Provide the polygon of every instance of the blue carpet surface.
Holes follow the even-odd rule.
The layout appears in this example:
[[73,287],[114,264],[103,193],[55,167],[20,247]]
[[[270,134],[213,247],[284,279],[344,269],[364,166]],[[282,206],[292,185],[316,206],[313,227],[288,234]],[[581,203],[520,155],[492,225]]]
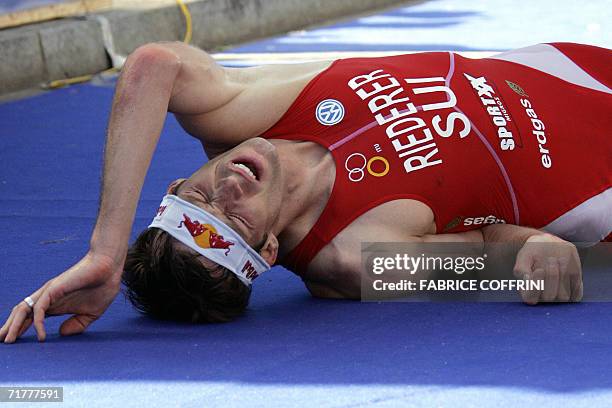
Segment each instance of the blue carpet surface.
[[[276,268],[255,282],[251,305],[246,316],[233,323],[203,326],[157,322],[138,315],[120,295],[104,316],[83,335],[64,339],[55,334],[62,319],[47,319],[48,340],[41,345],[31,330],[15,345],[0,345],[0,385],[32,384],[65,386],[65,406],[264,406],[382,406],[496,406],[612,406],[612,304],[602,303],[528,307],[518,303],[465,304],[441,303],[367,303],[311,299],[298,278],[282,268]],[[96,215],[104,135],[112,98],[112,88],[82,85],[0,105],[0,317],[3,322],[13,305],[50,278],[72,265],[85,253]],[[206,159],[199,143],[186,136],[173,118],[169,116],[145,184],[134,228],[134,235],[147,226],[169,181],[196,170]],[[450,2],[433,0],[413,9],[419,18],[438,21],[441,26],[427,25],[427,29],[445,30],[452,25],[434,9]],[[475,18],[477,1],[461,1],[452,19]],[[458,49],[472,47],[468,41],[450,42],[443,43]],[[330,49],[325,43],[308,45],[320,50]],[[261,42],[256,50],[265,51],[270,42]],[[429,47],[428,39],[420,38],[424,47]],[[366,43],[358,49],[372,49]],[[474,48],[491,49],[488,44]],[[390,14],[406,13],[401,9]]]

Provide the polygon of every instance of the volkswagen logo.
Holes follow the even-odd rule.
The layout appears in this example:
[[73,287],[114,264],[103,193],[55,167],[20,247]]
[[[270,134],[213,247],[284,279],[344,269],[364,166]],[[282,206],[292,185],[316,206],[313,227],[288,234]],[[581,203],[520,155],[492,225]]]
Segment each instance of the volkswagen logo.
[[327,126],[331,126],[341,122],[344,117],[345,111],[344,107],[339,101],[332,99],[327,99],[322,101],[317,105],[316,110],[316,116],[318,121],[323,125]]

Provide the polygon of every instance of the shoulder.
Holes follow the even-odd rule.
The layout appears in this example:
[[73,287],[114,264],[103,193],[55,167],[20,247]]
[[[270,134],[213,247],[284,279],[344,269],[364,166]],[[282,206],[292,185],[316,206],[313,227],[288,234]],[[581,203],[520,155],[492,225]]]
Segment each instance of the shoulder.
[[238,90],[231,99],[216,109],[201,115],[197,118],[189,117],[190,120],[197,119],[200,124],[206,124],[206,133],[230,142],[229,146],[225,145],[220,147],[223,149],[234,146],[250,138],[259,136],[272,127],[285,113],[310,81],[330,65],[331,61],[313,63],[278,65],[268,65],[245,68],[234,68],[222,67],[223,73],[223,88]]
[[[276,122],[295,100],[305,87],[319,74],[330,66],[333,61],[317,61],[307,63],[263,65],[249,68],[224,68],[228,81],[238,84],[245,89],[236,102],[243,103],[262,103],[251,108],[260,109],[270,113],[269,121]],[[269,127],[275,123],[268,123]]]

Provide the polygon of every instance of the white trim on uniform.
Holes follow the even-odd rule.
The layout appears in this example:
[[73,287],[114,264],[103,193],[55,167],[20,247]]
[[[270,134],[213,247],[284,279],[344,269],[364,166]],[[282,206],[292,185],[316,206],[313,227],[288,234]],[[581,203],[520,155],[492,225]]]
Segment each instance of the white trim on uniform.
[[503,60],[512,62],[527,66],[557,77],[571,83],[588,88],[607,93],[612,94],[612,90],[594,78],[559,50],[553,46],[548,44],[539,44],[519,49],[505,52],[490,57],[488,58]]
[[548,232],[573,242],[596,243],[608,236],[612,231],[612,187],[594,196],[557,218],[542,229]]

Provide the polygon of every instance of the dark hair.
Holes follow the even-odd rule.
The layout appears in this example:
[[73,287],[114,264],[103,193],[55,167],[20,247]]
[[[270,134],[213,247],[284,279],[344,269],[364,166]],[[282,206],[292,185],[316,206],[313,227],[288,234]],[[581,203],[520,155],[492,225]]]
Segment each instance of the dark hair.
[[187,321],[196,323],[213,322],[227,322],[244,313],[249,301],[251,289],[227,268],[219,267],[221,273],[219,277],[211,277],[211,271],[197,258],[202,256],[187,247],[180,247],[175,239],[166,232],[157,228],[149,228],[141,233],[128,251],[123,273],[122,281],[127,287],[126,296],[137,310],[157,319]]

